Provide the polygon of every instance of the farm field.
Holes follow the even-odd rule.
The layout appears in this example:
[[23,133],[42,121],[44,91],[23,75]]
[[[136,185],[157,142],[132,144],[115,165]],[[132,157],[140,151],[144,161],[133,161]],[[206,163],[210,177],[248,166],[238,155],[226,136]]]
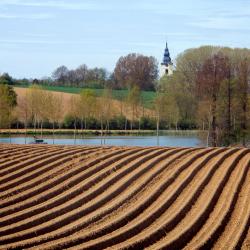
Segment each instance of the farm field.
[[[63,116],[67,115],[70,112],[71,108],[71,97],[77,93],[71,93],[60,91],[59,92],[57,88],[53,89],[54,88],[47,90],[48,91],[52,91],[55,95],[60,97],[63,101],[63,106],[62,108]],[[118,100],[114,98],[113,100],[112,98],[113,115],[119,115],[121,114],[121,110],[123,111],[124,115],[126,115],[128,119],[131,119],[132,115],[132,111],[125,108],[126,104],[122,101],[119,101],[122,99],[118,99]],[[21,103],[23,98],[25,98],[27,89],[28,88],[14,87],[14,89],[17,95],[17,101],[18,105]],[[153,111],[149,109],[145,108],[139,112],[144,112],[144,115],[153,117]],[[80,88],[79,91],[80,93]]]
[[[46,90],[50,91],[66,93],[73,94],[78,94],[85,88],[71,87],[59,86],[55,86],[43,85],[43,88]],[[152,108],[153,103],[154,99],[156,96],[156,92],[152,91],[143,91],[141,92],[144,105],[147,108]],[[119,101],[124,100],[124,99],[127,95],[128,91],[126,90],[114,90],[112,91],[113,97],[113,99]],[[103,92],[103,89],[92,89],[91,87],[91,90],[93,90],[97,96],[101,96]],[[15,85],[15,88],[28,88],[28,85]]]
[[250,149],[244,148],[187,148],[147,147],[56,146],[48,145],[16,145],[0,144],[0,249],[187,249],[250,249]]

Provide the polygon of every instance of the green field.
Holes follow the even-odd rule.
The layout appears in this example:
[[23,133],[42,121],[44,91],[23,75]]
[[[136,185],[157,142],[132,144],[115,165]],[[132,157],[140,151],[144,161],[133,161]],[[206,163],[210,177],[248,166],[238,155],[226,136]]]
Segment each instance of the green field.
[[[43,88],[50,91],[62,92],[66,93],[79,94],[83,88],[73,87],[55,86],[43,85]],[[153,104],[154,99],[156,95],[157,94],[153,91],[142,91],[142,95],[143,103],[146,108],[151,108]],[[128,91],[129,90],[114,90],[112,91],[113,99],[118,100],[124,100],[127,95]],[[103,89],[92,89],[95,93],[97,96],[101,96],[103,92]],[[28,85],[14,85],[14,87],[19,87],[26,88],[30,86]]]

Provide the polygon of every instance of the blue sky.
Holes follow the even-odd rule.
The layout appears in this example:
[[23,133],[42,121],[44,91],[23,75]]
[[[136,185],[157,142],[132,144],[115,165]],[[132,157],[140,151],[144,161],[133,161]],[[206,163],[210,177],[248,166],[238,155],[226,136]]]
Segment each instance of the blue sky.
[[133,52],[141,53],[154,56],[161,62],[166,40],[168,41],[170,52],[173,59],[181,52],[188,48],[204,45],[221,45],[233,47],[250,47],[250,0],[139,0],[0,0],[0,73],[8,72],[15,77],[38,77],[49,76],[57,66],[65,65],[72,69],[84,63],[91,67],[104,67],[112,71],[116,62],[120,56]]

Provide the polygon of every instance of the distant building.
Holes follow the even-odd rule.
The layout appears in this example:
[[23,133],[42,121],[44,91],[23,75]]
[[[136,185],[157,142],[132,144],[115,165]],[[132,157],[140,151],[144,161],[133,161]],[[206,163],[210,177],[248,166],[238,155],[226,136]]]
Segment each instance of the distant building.
[[172,61],[170,55],[167,43],[166,44],[166,48],[165,48],[163,60],[160,67],[160,78],[161,78],[166,75],[168,76],[173,74],[173,70],[174,70]]

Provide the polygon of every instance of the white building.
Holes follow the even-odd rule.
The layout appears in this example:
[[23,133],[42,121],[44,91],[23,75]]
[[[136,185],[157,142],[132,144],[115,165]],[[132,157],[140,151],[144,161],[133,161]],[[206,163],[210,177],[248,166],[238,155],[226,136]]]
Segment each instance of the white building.
[[166,75],[168,76],[173,74],[173,70],[174,70],[172,61],[170,55],[167,43],[166,44],[166,48],[165,48],[163,60],[160,67],[160,78],[161,78]]

